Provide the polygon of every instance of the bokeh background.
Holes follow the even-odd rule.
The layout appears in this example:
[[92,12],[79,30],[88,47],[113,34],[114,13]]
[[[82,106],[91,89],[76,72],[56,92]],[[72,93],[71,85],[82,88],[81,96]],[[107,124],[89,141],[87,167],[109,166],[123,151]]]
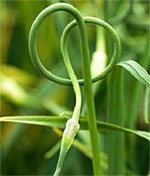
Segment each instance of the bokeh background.
[[[148,72],[150,69],[149,49],[150,2],[145,0],[116,0],[104,0],[92,1],[68,0],[60,1],[56,0],[30,1],[27,0],[13,1],[2,0],[0,3],[1,7],[0,17],[1,27],[0,25],[1,39],[0,45],[1,49],[1,59],[0,82],[1,116],[41,115],[58,115],[62,112],[73,109],[75,99],[73,89],[69,87],[56,84],[42,77],[33,65],[30,58],[28,48],[28,39],[30,28],[36,16],[46,7],[56,2],[65,2],[73,5],[85,16],[93,16],[103,18],[116,29],[121,40],[122,50],[119,61],[131,59],[135,60],[144,67]],[[50,175],[54,172],[59,153],[58,150],[48,159],[45,158],[45,153],[51,149],[59,141],[60,137],[52,128],[10,123],[1,124],[1,175]],[[59,41],[64,27],[74,18],[66,12],[59,12],[47,17],[40,28],[37,41],[37,47],[41,60],[45,67],[57,75],[68,78],[68,75],[60,51]],[[125,95],[124,106],[126,115],[123,126],[135,129],[148,131],[148,125],[144,123],[143,107],[145,88],[133,78],[125,70],[124,75],[124,87]],[[149,171],[149,145],[146,140],[131,136],[125,135],[125,146],[123,152],[125,156],[125,175],[147,175]],[[101,29],[91,25],[87,25],[90,52],[91,60],[97,56],[93,55],[99,50],[103,52],[104,61],[102,59],[102,65],[110,61],[113,50],[113,43],[110,35]],[[66,159],[62,172],[65,175],[92,175],[92,165],[91,160],[75,147],[72,147]],[[77,26],[70,33],[68,39],[68,48],[71,61],[78,78],[82,78],[82,72],[80,52],[80,39]],[[105,122],[108,108],[107,96],[107,78],[94,89],[97,119]],[[100,142],[105,157],[105,135],[101,134]],[[104,160],[103,169],[107,171],[107,161]],[[86,134],[79,136],[85,139]],[[109,142],[109,146],[114,145]]]

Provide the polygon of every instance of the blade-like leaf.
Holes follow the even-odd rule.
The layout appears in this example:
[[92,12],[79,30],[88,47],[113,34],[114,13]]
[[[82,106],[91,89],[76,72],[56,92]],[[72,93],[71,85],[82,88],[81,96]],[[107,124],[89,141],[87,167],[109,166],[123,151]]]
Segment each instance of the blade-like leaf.
[[28,124],[39,125],[52,127],[63,128],[65,127],[65,124],[67,120],[67,118],[56,116],[15,116],[13,117],[4,117],[0,118],[0,122],[12,122],[23,123]]
[[[108,123],[111,123],[116,124],[120,126],[124,126],[125,122],[125,115],[124,96],[124,91],[123,86],[124,88],[123,75],[123,71],[121,67],[120,67],[113,71],[113,73],[108,76],[107,89],[107,113],[107,117],[106,119]],[[112,132],[113,133],[108,133],[105,138],[105,142],[106,148],[105,146],[105,151],[108,156],[108,164],[109,168],[106,172],[105,175],[124,175],[125,165],[125,157],[124,153],[125,147],[124,143],[125,141],[125,137],[124,133]],[[119,147],[117,149],[116,146],[116,142]],[[116,160],[116,162],[113,161]],[[111,143],[111,148],[110,146]]]
[[[16,116],[12,117],[4,117],[0,118],[0,122],[12,122],[21,123],[30,124],[46,126],[53,127],[62,128],[62,129],[64,128],[66,123],[68,119],[67,117],[51,116]],[[150,140],[150,132],[134,130],[122,127],[118,125],[113,124],[99,121],[97,121],[97,126],[99,131],[106,131],[104,132],[111,131],[120,131],[134,134],[141,137],[147,139],[149,142]],[[88,126],[87,119],[80,118],[80,129],[83,130],[88,130]]]
[[150,89],[148,88],[146,88],[145,97],[144,107],[144,111],[145,123],[149,124],[149,120],[150,116],[149,113],[150,115],[149,111],[150,101]]
[[131,73],[132,75],[133,76],[139,81],[143,84],[150,88],[150,76],[142,66],[141,66],[136,62],[132,60],[128,60],[126,61],[121,62],[117,65],[121,66]]
[[61,144],[61,140],[59,140],[54,146],[54,147],[49,150],[49,151],[45,153],[45,159],[48,159],[55,155],[55,154],[60,148]]

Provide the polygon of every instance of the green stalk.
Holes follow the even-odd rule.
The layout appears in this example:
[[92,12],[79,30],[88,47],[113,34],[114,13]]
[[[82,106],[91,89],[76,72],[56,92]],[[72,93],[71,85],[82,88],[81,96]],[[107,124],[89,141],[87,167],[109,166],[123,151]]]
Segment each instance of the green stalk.
[[90,61],[88,44],[87,35],[85,27],[84,21],[79,11],[72,6],[68,4],[64,3],[58,3],[50,6],[43,10],[37,17],[33,23],[33,24],[30,31],[29,38],[29,49],[32,60],[34,64],[46,78],[62,84],[70,84],[71,81],[66,79],[61,79],[50,72],[41,64],[37,51],[36,46],[36,38],[38,30],[39,27],[43,20],[50,14],[54,12],[62,10],[62,11],[66,11],[72,14],[75,18],[78,24],[81,38],[82,58],[83,67],[84,83],[85,87],[86,99],[88,114],[88,120],[90,132],[92,149],[93,159],[94,174],[96,175],[100,175],[100,163],[99,152],[98,135],[96,123],[96,119],[94,102],[92,90],[92,84],[90,68]]
[[[123,106],[122,98],[123,94],[121,93],[122,89],[122,86],[120,82],[121,78],[120,75],[118,68],[117,71],[113,72],[109,77],[107,87],[108,85],[108,105],[107,118],[107,122],[115,123],[116,124],[120,124],[124,125],[124,114],[122,114],[122,111],[124,111]],[[108,169],[105,174],[108,175],[124,175],[124,166],[125,162],[124,157],[124,134],[117,133],[115,132],[111,132],[113,133],[109,133],[106,138],[106,148],[105,150],[108,156]],[[108,59],[109,61],[110,59],[113,48],[113,45],[111,40],[109,36],[106,33],[106,44],[107,48],[106,48]],[[110,1],[108,0],[109,1],[104,1],[105,19],[107,22],[110,15]],[[111,143],[111,148],[110,146]]]
[[64,147],[61,146],[59,157],[57,164],[57,166],[55,171],[54,176],[59,176],[60,174],[61,169],[66,155],[68,151],[69,150],[65,150],[67,149],[63,146]]
[[[81,29],[82,27],[82,30],[80,29],[81,42],[82,54],[83,73],[84,77],[84,82],[86,98],[87,107],[88,115],[88,120],[90,132],[92,149],[93,159],[93,166],[95,175],[100,175],[100,158],[98,155],[99,151],[98,138],[98,133],[96,123],[96,119],[94,101],[92,89],[92,82],[90,68],[90,64],[89,53],[87,37],[84,23],[83,22]],[[65,51],[66,46],[66,43],[65,43],[67,35],[64,35],[67,33],[63,33],[62,36],[61,44],[61,48],[64,58],[68,58],[65,62],[66,62],[66,65],[71,65],[67,63],[69,63],[69,59],[68,54],[66,50]],[[79,92],[78,83],[74,81],[73,83],[74,89],[76,89],[78,93]],[[70,77],[74,74],[72,73],[71,72],[71,68],[67,67],[70,71]],[[76,105],[77,108],[76,108],[78,111],[78,102]],[[76,94],[77,96],[79,95],[77,94]]]
[[73,87],[75,92],[76,98],[76,102],[72,117],[78,121],[79,119],[81,107],[81,93],[78,81],[71,65],[68,54],[69,53],[65,52],[66,44],[67,44],[63,38],[61,38],[61,50],[64,60],[67,70],[72,81]]
[[[120,126],[124,126],[125,121],[124,106],[123,86],[122,73],[121,68],[117,69],[109,76],[108,83],[108,105],[107,118],[107,122],[120,125]],[[110,134],[109,132],[106,139],[107,143],[106,151],[108,155],[108,166],[109,168],[107,172],[107,175],[124,175],[125,164],[124,153],[124,134],[116,132],[111,132]],[[111,148],[110,146],[111,143]]]
[[100,175],[100,162],[99,151],[98,136],[98,132],[96,124],[96,118],[94,101],[92,89],[92,82],[91,77],[90,64],[89,51],[87,37],[85,29],[85,27],[82,29],[84,29],[81,33],[81,41],[82,53],[83,57],[82,58],[83,68],[84,84],[85,88],[86,100],[88,116],[88,121],[90,133],[91,140],[91,144],[93,157],[93,163],[94,171],[95,175]]
[[[134,91],[130,90],[130,92],[132,92],[130,96],[130,99],[132,99],[132,102],[129,103],[127,107],[130,114],[130,120],[127,120],[127,127],[134,129],[136,128],[135,123],[136,125],[137,116],[139,109],[139,104],[142,92],[144,87],[143,86],[143,85],[135,80],[132,80],[132,83],[134,87]],[[145,57],[141,56],[142,59],[139,62],[141,66],[142,66],[146,69],[148,69],[150,53],[149,51],[150,49],[150,38],[148,33],[147,37],[147,41],[145,45],[145,52],[144,56]],[[136,164],[134,157],[134,149],[133,151],[135,144],[135,139],[130,135],[128,135],[128,142],[129,140],[128,147],[128,155],[132,156],[130,160],[132,167],[136,169],[135,162]]]
[[[105,78],[112,69],[115,65],[120,52],[120,44],[119,39],[115,32],[111,27],[110,29],[110,26],[103,21],[96,18],[89,17],[85,17],[83,18],[85,23],[94,23],[101,26],[105,27],[113,36],[115,41],[115,49],[114,54],[111,61],[107,67],[106,67],[104,71],[97,76],[93,77],[93,80],[96,80]],[[67,54],[67,49],[66,45],[63,45],[66,43],[66,39],[69,32],[73,27],[74,26],[77,24],[75,21],[72,21],[72,22],[68,24],[66,28],[64,30],[62,36],[62,40],[64,44],[62,45],[64,46],[63,49],[66,56]],[[108,69],[109,67],[109,71],[108,73]],[[111,70],[110,69],[111,67]]]
[[[81,98],[80,89],[78,83],[82,84],[84,83],[85,88],[86,100],[88,116],[88,120],[90,132],[93,159],[94,175],[100,175],[100,159],[98,154],[99,152],[98,136],[96,122],[96,118],[94,102],[92,86],[92,81],[96,81],[105,78],[112,70],[116,64],[116,62],[120,53],[120,41],[116,32],[110,25],[99,19],[90,17],[86,17],[82,18],[80,12],[72,6],[68,4],[62,3],[58,3],[48,7],[41,12],[34,21],[30,31],[29,40],[29,49],[31,58],[34,64],[41,73],[48,79],[60,84],[67,85],[71,85],[72,83],[76,94],[76,104],[73,115],[72,119],[68,120],[64,133],[62,141],[66,143],[66,139],[68,141],[66,149],[69,150],[77,131],[78,131],[79,127],[78,123],[80,111],[81,103]],[[39,27],[43,21],[48,15],[52,13],[60,10],[69,12],[75,17],[76,21],[71,22],[65,29],[62,35],[61,44],[61,49],[64,59],[67,68],[70,76],[71,80],[58,77],[53,74],[44,67],[41,62],[37,52],[36,45],[36,38]],[[109,31],[113,38],[115,43],[114,51],[111,62],[108,65],[103,72],[91,79],[90,65],[89,50],[88,46],[87,33],[85,27],[85,23],[83,22],[92,23],[102,26]],[[70,30],[76,23],[78,24],[81,40],[82,62],[83,68],[83,72],[84,80],[77,80],[70,63],[67,51],[66,42],[67,35]]]
[[83,68],[85,84],[86,102],[87,103],[88,121],[90,131],[91,143],[92,147],[93,161],[94,171],[95,175],[100,175],[100,165],[99,150],[98,137],[98,133],[96,123],[96,118],[94,102],[93,94],[92,90],[92,86],[91,75],[90,68],[89,53],[87,43],[87,38],[85,35],[83,38],[83,41],[86,41],[86,44],[82,43],[82,45],[83,49],[85,44],[85,50],[84,48],[83,54],[84,56],[82,61],[83,63]]

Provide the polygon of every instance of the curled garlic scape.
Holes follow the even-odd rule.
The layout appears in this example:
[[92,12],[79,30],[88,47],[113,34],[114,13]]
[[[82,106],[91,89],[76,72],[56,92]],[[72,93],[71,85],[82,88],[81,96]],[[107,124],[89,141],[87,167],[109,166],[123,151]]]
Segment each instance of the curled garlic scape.
[[[72,85],[75,93],[76,98],[76,102],[72,118],[67,123],[62,140],[60,154],[56,170],[54,175],[59,175],[61,167],[67,152],[68,151],[79,128],[78,120],[79,120],[81,105],[81,93],[79,85],[84,85],[85,91],[88,119],[88,123],[90,131],[91,145],[93,157],[92,159],[93,163],[94,174],[99,175],[101,174],[99,165],[100,161],[99,155],[96,154],[99,153],[99,146],[97,130],[96,121],[96,115],[95,111],[94,100],[92,90],[92,82],[96,82],[96,81],[104,79],[113,69],[116,66],[117,60],[120,54],[121,48],[120,41],[118,36],[115,30],[108,24],[104,21],[100,19],[93,17],[82,17],[81,13],[75,8],[71,5],[67,3],[57,3],[50,6],[45,9],[37,16],[32,25],[29,35],[29,50],[32,61],[35,66],[40,72],[44,77],[50,80],[63,85]],[[62,78],[55,75],[45,68],[42,64],[39,56],[37,50],[36,40],[39,28],[42,23],[46,17],[56,11],[65,11],[71,14],[75,19],[67,25],[62,34],[61,39],[61,51],[70,79]],[[89,52],[87,34],[85,26],[85,23],[90,23],[98,25],[104,27],[112,36],[114,40],[115,45],[114,46],[114,50],[111,61],[103,71],[97,75],[92,78],[91,79],[90,62],[90,56]],[[79,29],[81,45],[81,50],[83,69],[83,75],[84,79],[77,80],[76,75],[75,75],[70,62],[67,50],[67,46],[66,42],[69,31],[76,25],[78,25]]]
[[[81,93],[79,84],[76,76],[74,72],[71,64],[70,61],[67,51],[66,43],[67,33],[65,32],[64,31],[61,37],[61,43],[60,41],[61,51],[63,56],[64,62],[68,72],[70,78],[72,82],[72,83],[76,98],[76,101],[73,113],[72,118],[67,121],[65,129],[63,133],[61,144],[61,147],[59,157],[57,164],[56,170],[54,174],[54,176],[60,175],[59,174],[61,170],[64,159],[73,142],[74,139],[78,131],[80,126],[78,122],[80,114],[81,104]],[[79,14],[78,10],[73,8],[73,7],[69,5],[69,6],[72,10],[72,7],[80,17],[78,18],[82,17]]]

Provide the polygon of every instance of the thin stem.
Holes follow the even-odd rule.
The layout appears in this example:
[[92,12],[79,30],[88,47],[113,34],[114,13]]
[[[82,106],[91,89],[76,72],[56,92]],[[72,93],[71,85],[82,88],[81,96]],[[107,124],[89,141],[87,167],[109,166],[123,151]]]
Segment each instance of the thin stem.
[[76,98],[76,102],[75,107],[74,109],[72,118],[76,119],[78,121],[79,119],[81,107],[81,93],[78,81],[74,72],[71,65],[68,54],[69,53],[65,52],[65,50],[66,44],[64,40],[63,41],[61,37],[61,49],[65,64],[70,77],[72,81],[73,87],[75,92]]
[[[118,37],[114,29],[109,25],[103,21],[99,19],[90,17],[83,18],[78,10],[72,6],[68,4],[64,3],[58,3],[50,6],[43,10],[37,17],[33,23],[30,31],[29,38],[29,49],[31,58],[34,64],[37,68],[46,78],[58,83],[68,85],[72,84],[75,91],[76,97],[76,103],[72,119],[67,121],[67,127],[65,128],[64,135],[62,141],[70,140],[67,147],[67,151],[68,151],[79,128],[79,124],[78,123],[81,106],[81,96],[79,84],[83,84],[84,82],[85,88],[86,100],[88,115],[88,120],[90,132],[91,141],[92,149],[93,159],[94,175],[100,175],[100,163],[99,152],[98,135],[96,123],[96,118],[94,102],[93,94],[92,89],[92,81],[90,69],[90,61],[88,44],[87,33],[85,27],[85,22],[92,23],[102,26],[110,32],[115,42],[115,46],[114,51],[111,62],[108,65],[103,72],[93,78],[93,82],[105,78],[109,74],[116,64],[120,51],[120,42]],[[61,44],[61,49],[68,72],[71,80],[58,77],[53,74],[44,67],[41,62],[37,52],[36,45],[36,39],[39,27],[45,18],[52,13],[60,10],[70,12],[74,17],[78,25],[81,39],[82,59],[83,70],[84,80],[77,80],[71,65],[69,59],[66,47],[66,41],[67,35],[70,29],[75,25],[74,21],[69,24],[65,29],[62,35]]]
[[61,152],[60,150],[59,158],[57,164],[56,170],[55,171],[54,176],[58,176],[61,170],[65,157],[67,153],[67,150],[63,147],[61,147]]
[[32,60],[35,65],[45,77],[52,80],[56,82],[63,82],[62,80],[60,81],[59,78],[54,75],[47,70],[41,63],[37,52],[36,45],[36,38],[39,26],[46,17],[47,16],[52,13],[61,10],[66,11],[72,14],[75,18],[78,24],[81,38],[82,56],[84,79],[85,86],[86,98],[88,113],[88,119],[92,146],[93,160],[94,174],[96,175],[100,175],[100,161],[99,154],[98,135],[96,123],[95,109],[94,105],[94,101],[92,91],[92,85],[90,67],[90,63],[89,52],[87,36],[84,21],[79,11],[72,6],[68,4],[64,3],[58,3],[50,6],[43,10],[38,16],[35,20],[31,28],[29,38],[29,49]]
[[[95,170],[99,171],[96,173],[100,174],[100,164],[99,157],[97,154],[99,151],[98,139],[97,128],[95,124],[96,119],[95,114],[94,102],[92,90],[91,75],[90,70],[89,53],[87,43],[87,36],[84,36],[86,33],[81,34],[81,41],[82,51],[84,55],[83,60],[84,80],[86,81],[84,81],[86,96],[86,100],[88,112],[88,120],[90,132],[91,142],[92,146],[93,160],[94,172]],[[113,69],[116,64],[120,51],[120,42],[118,37],[116,33],[110,25],[99,19],[90,17],[85,17],[83,18],[85,23],[93,23],[102,26],[110,32],[114,39],[115,43],[114,53],[111,61],[105,70],[99,75],[95,77],[96,79],[100,77],[106,77],[111,70]],[[62,35],[61,38],[61,43],[62,47],[61,48],[63,53],[68,57],[66,43],[67,37],[70,30],[77,24],[76,21],[72,21],[72,22],[68,24],[64,30]],[[85,37],[84,39],[83,36]]]
[[[92,89],[92,84],[90,68],[89,50],[88,45],[87,37],[85,29],[85,25],[84,23],[81,25],[79,25],[80,29],[81,38],[82,56],[83,69],[84,81],[85,90],[86,96],[86,100],[88,115],[88,122],[90,131],[91,143],[92,148],[93,162],[94,174],[96,175],[100,175],[100,158],[98,152],[99,154],[99,152],[98,133],[96,123],[96,119],[94,101]],[[66,45],[66,41],[67,35],[70,29],[68,28],[65,29],[62,35],[61,42],[61,47],[63,54],[64,52],[65,57],[68,57],[67,49]]]
[[89,51],[87,37],[86,32],[84,27],[83,30],[81,32],[81,43],[83,58],[82,56],[83,69],[84,83],[86,96],[86,100],[88,116],[88,122],[90,131],[91,143],[93,158],[93,163],[94,171],[95,175],[100,175],[100,164],[99,149],[98,136],[98,132],[96,124],[96,118],[94,101],[92,89],[92,82],[91,77],[90,64]]

